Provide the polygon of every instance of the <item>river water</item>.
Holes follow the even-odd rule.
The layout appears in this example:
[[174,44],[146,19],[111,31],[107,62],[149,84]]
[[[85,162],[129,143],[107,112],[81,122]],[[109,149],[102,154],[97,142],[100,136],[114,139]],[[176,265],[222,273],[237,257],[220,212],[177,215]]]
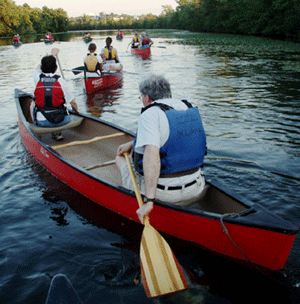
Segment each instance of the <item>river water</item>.
[[[78,33],[63,41],[57,41],[51,46],[38,42],[25,43],[18,49],[0,42],[0,90],[0,177],[1,181],[0,228],[0,303],[44,303],[51,279],[55,274],[62,273],[67,275],[74,285],[84,303],[243,303],[247,302],[266,303],[273,301],[288,303],[299,303],[300,295],[300,239],[298,234],[284,270],[274,274],[261,272],[172,239],[168,241],[179,261],[189,275],[191,287],[186,291],[158,299],[147,299],[139,279],[139,239],[141,232],[140,226],[98,206],[67,187],[41,167],[26,151],[21,140],[17,123],[17,113],[14,100],[14,87],[32,93],[34,89],[33,74],[42,57],[50,53],[53,46],[60,49],[59,58],[64,75],[72,90],[81,111],[135,131],[141,106],[139,99],[138,84],[141,78],[152,73],[163,74],[170,82],[174,97],[188,100],[199,107],[207,135],[208,149],[204,168],[205,174],[219,180],[228,188],[249,200],[258,203],[292,223],[299,225],[300,215],[299,188],[300,184],[300,44],[260,38],[226,35],[197,34],[175,31],[151,31],[154,42],[151,58],[145,59],[131,55],[127,48],[132,33],[126,31],[124,41],[113,41],[124,68],[124,78],[122,84],[115,89],[100,93],[89,99],[84,94],[82,75],[75,75],[69,70],[81,65],[88,48]],[[96,32],[93,36],[99,50],[104,46],[106,35],[116,35],[112,32]]]

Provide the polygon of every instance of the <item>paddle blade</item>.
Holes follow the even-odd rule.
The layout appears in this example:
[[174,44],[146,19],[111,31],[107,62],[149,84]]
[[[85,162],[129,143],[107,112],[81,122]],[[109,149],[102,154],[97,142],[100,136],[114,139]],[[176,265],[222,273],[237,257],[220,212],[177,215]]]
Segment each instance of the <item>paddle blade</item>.
[[140,253],[141,267],[142,279],[145,292],[148,298],[155,297],[174,292],[186,289],[188,286],[185,276],[177,260],[166,241],[163,238],[150,224],[146,224],[143,231]]
[[75,75],[79,74],[83,72],[85,67],[83,66],[78,66],[80,67],[73,68],[72,71],[74,75]]

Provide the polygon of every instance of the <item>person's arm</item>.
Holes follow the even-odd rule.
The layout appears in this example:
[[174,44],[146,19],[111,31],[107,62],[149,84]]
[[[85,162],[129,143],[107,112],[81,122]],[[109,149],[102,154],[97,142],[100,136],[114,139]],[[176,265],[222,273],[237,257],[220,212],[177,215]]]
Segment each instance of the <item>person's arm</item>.
[[77,112],[78,112],[78,107],[74,97],[66,81],[61,76],[58,80],[58,81],[60,84],[63,91],[66,104],[67,107],[70,104],[73,110]]
[[147,202],[141,207],[137,211],[138,216],[142,224],[144,221],[144,216],[150,213],[153,208],[153,205],[155,197],[158,180],[160,173],[160,161],[159,148],[153,145],[146,145],[143,157],[143,167],[145,183],[145,194],[147,198]]
[[97,55],[97,59],[99,63],[100,67],[100,71],[102,72],[103,68],[103,60],[101,56],[102,55]]
[[40,76],[41,72],[42,73],[41,69],[41,65],[39,64],[34,74],[34,82],[35,86],[36,86],[39,80]]
[[116,58],[114,59],[116,59],[116,63],[119,63],[119,59],[117,50],[115,49],[116,54]]

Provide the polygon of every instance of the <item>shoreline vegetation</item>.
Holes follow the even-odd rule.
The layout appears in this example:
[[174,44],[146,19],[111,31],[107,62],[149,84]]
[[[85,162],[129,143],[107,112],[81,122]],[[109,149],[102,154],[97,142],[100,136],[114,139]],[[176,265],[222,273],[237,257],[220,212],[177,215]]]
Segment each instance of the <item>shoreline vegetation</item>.
[[162,5],[162,13],[158,16],[151,14],[136,16],[98,13],[93,16],[85,15],[78,17],[68,17],[67,12],[62,9],[51,9],[45,6],[41,9],[37,8],[32,8],[27,4],[18,7],[13,0],[2,0],[0,6],[0,38],[12,37],[17,32],[20,36],[31,35],[36,35],[48,32],[57,33],[72,31],[86,31],[109,30],[118,28],[123,29],[171,29],[186,30],[192,32],[217,33],[259,36],[296,42],[300,42],[300,2],[296,0],[259,0],[255,1],[249,0],[176,0],[178,5],[175,10],[169,5]]

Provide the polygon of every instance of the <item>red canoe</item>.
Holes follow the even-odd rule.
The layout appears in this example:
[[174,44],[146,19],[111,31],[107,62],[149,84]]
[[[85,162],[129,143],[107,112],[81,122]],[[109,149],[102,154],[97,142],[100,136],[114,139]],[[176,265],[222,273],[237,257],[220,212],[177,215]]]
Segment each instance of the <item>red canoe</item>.
[[[29,113],[29,106],[33,98],[31,95],[15,89],[15,97],[18,114],[18,121],[20,133],[25,146],[35,159],[60,180],[98,204],[139,223],[136,211],[138,207],[134,192],[122,187],[121,178],[114,161],[117,147],[121,144],[133,139],[133,134],[101,120],[81,114],[71,113],[71,123],[60,128],[41,128],[33,125]],[[248,202],[223,189],[221,185],[213,181],[209,181],[207,191],[199,201],[188,207],[173,206],[162,202],[157,202],[151,214],[151,224],[159,231],[190,242],[208,250],[237,260],[262,266],[274,270],[283,269],[299,228],[274,214],[257,204]],[[62,142],[57,142],[51,138],[51,132],[61,130],[64,138]]]
[[131,48],[131,54],[138,55],[145,57],[146,57],[150,56],[151,52],[151,48],[142,49],[136,48]]
[[100,77],[90,78],[85,77],[84,80],[85,83],[86,93],[92,93],[96,91],[103,90],[104,90],[114,85],[120,81],[121,81],[123,76],[122,72],[118,72],[113,74],[108,74]]

